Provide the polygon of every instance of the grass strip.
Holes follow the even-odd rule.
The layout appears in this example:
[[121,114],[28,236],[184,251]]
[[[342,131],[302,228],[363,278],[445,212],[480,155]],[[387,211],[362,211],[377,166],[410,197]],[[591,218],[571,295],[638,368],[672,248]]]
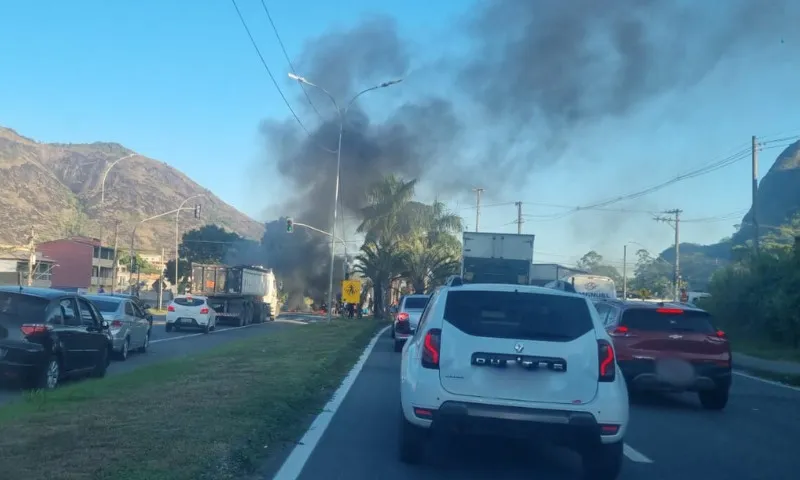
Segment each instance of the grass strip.
[[743,369],[744,372],[764,379],[774,381],[786,385],[800,387],[800,375],[778,373],[755,369],[751,369]]
[[110,480],[223,480],[253,473],[270,453],[301,436],[310,416],[318,412],[356,361],[371,338],[386,323],[377,321],[355,321],[310,325],[234,342],[195,356],[168,361],[104,379],[83,381],[52,392],[36,392],[28,395],[25,401],[0,408],[0,477],[9,479]]

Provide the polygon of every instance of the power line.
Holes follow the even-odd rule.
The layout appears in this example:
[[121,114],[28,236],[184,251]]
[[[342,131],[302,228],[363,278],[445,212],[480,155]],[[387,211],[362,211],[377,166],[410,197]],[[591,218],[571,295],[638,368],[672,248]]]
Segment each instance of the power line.
[[[237,4],[236,0],[231,0],[242,25],[262,64],[273,84],[285,104],[298,124],[309,137],[313,139],[312,133],[308,130],[292,107],[279,85],[260,50]],[[331,153],[336,153],[336,151],[327,148],[321,145],[317,144],[319,148],[323,149]]]
[[[289,56],[267,6],[264,0],[261,0],[261,4],[283,53],[292,73],[297,75],[295,68]],[[308,92],[305,86],[302,82],[296,82],[302,90],[309,104],[319,117],[322,118],[322,116],[312,101]]]

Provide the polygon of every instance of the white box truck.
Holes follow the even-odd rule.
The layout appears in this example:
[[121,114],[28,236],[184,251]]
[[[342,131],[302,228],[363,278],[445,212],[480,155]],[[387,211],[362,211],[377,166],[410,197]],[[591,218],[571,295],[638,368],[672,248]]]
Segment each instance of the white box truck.
[[191,289],[193,294],[207,297],[208,303],[216,312],[218,322],[228,322],[241,326],[275,319],[279,312],[279,301],[278,282],[272,270],[257,266],[239,266],[207,265],[192,263]]
[[484,283],[529,284],[533,257],[535,235],[480,232],[463,232],[462,266],[461,277],[465,283]]

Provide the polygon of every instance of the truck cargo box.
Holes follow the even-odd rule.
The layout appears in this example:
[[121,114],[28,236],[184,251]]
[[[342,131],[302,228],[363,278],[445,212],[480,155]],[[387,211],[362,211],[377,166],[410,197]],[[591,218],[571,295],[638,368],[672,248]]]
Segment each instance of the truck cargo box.
[[535,235],[482,232],[463,232],[462,280],[471,283],[493,283],[528,284],[530,280],[530,272],[533,256]]
[[257,267],[192,264],[192,289],[194,294],[207,296],[218,295],[237,295],[270,296],[275,286],[275,278],[271,269],[264,269]]

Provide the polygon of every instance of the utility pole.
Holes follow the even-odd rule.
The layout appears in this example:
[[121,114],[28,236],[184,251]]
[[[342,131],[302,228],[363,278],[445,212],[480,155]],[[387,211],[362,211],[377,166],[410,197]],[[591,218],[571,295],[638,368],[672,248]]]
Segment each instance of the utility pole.
[[[161,275],[159,276],[158,293],[158,310],[162,310],[163,298],[164,276],[164,270],[162,267],[161,271]],[[165,265],[164,259],[165,255],[165,250],[162,246],[161,255],[161,263],[164,267]]]
[[28,242],[29,257],[28,260],[28,267],[27,286],[33,286],[33,274],[36,264],[36,242],[35,244],[36,235],[34,227],[31,227],[31,231]]
[[679,258],[680,252],[679,248],[680,238],[680,215],[683,211],[679,209],[675,209],[663,212],[664,214],[673,215],[675,218],[663,217],[656,217],[654,220],[667,223],[673,227],[675,231],[675,241],[674,252],[675,256],[673,277],[674,289],[674,301],[678,302],[680,299],[680,263]]
[[522,224],[524,221],[522,215],[522,202],[521,201],[517,202],[514,203],[517,207],[517,234],[521,234],[522,232]]
[[752,162],[752,203],[751,207],[754,236],[753,241],[755,252],[757,255],[760,250],[760,241],[758,215],[758,204],[757,200],[758,186],[758,142],[756,136],[752,136],[751,156]]
[[627,301],[627,243],[623,247],[623,301]]
[[472,190],[476,192],[476,213],[475,232],[479,232],[480,211],[480,207],[481,195],[484,190],[483,188],[475,188]]
[[119,224],[119,220],[115,221],[114,238],[114,253],[113,255],[114,259],[112,269],[112,293],[116,291],[117,284],[118,270],[119,257],[118,252],[118,246]]

